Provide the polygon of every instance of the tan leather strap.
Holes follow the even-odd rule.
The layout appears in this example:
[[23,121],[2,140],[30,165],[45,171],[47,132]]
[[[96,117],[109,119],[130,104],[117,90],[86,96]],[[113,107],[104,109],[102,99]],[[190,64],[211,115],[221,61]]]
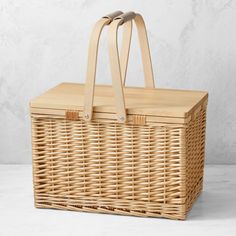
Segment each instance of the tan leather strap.
[[136,16],[136,13],[135,13],[131,11],[129,12],[128,12],[121,14],[113,19],[120,19],[121,21],[120,25],[121,24],[122,24],[128,21],[132,21]]
[[[96,74],[97,58],[100,35],[105,25],[109,25],[114,18],[123,13],[119,11],[105,16],[96,23],[91,36],[89,46],[88,60],[87,71],[87,77],[85,87],[84,100],[85,98],[84,107],[84,119],[89,121],[92,117],[92,111],[94,92],[94,87]],[[127,22],[124,26],[124,30],[122,44],[121,53],[120,57],[122,62],[121,64],[121,68],[122,78],[126,76],[126,75],[130,46],[132,30],[132,22]]]
[[116,11],[114,12],[113,12],[104,16],[103,17],[103,18],[107,18],[111,20],[112,22],[112,20],[120,15],[124,14],[123,13],[122,11]]

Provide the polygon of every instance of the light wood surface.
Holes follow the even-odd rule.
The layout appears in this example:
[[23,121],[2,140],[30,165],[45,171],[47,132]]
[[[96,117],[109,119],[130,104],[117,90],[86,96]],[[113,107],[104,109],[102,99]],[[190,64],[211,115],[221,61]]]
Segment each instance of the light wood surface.
[[[85,91],[86,89],[85,97],[86,95],[84,107],[85,105],[85,115],[86,113],[85,119],[91,119],[92,115],[92,109],[94,89],[94,86],[96,74],[97,60],[99,42],[102,31],[104,27],[104,26],[108,25],[112,22],[113,18],[117,16],[123,12],[117,11],[102,18],[96,23],[92,32],[89,44],[89,48],[87,68],[87,73],[86,86]],[[122,76],[126,75],[128,61],[130,46],[132,30],[132,22],[128,22],[124,24],[124,31],[121,52],[120,57],[122,62],[121,63],[121,70]]]
[[[154,89],[125,87],[124,90],[127,114],[135,114],[166,117],[187,117],[208,98],[207,92],[182,90],[162,89]],[[76,110],[83,111],[84,99],[84,85],[75,83],[62,83],[46,92],[42,95],[32,100],[30,104],[32,108],[62,109],[63,110]],[[108,113],[116,113],[114,104],[113,89],[110,85],[97,85],[95,88],[94,107],[94,111]]]
[[[102,30],[105,25],[112,24],[109,28],[109,47],[110,63],[112,75],[112,82],[114,89],[115,104],[117,113],[117,120],[122,123],[126,122],[127,118],[125,107],[124,95],[122,86],[126,81],[126,74],[128,62],[130,47],[131,38],[132,32],[132,20],[134,20],[136,24],[138,32],[140,46],[141,50],[144,73],[145,81],[145,86],[148,88],[155,88],[150,52],[145,23],[141,15],[130,12],[120,15],[120,12],[118,12],[119,16],[117,16],[114,20],[109,17],[102,18],[101,20],[96,23],[90,39],[88,56],[87,77],[85,85],[84,115],[84,119],[88,121],[92,119],[94,109],[93,108],[94,89],[95,83],[96,72],[97,56],[99,44],[99,41]],[[122,46],[119,58],[118,41],[118,27],[124,23],[124,30]]]

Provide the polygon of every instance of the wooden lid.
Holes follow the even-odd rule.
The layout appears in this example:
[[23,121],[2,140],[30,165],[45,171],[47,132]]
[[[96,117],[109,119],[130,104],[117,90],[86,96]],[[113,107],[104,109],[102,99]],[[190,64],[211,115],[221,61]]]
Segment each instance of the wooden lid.
[[[126,87],[124,90],[126,111],[128,115],[134,114],[167,117],[173,117],[186,118],[206,100],[208,96],[207,92],[197,91],[178,90],[166,89],[153,89]],[[83,111],[84,101],[84,84],[68,83],[62,83],[46,92],[40,96],[32,100],[30,104],[32,108],[40,108],[57,110],[76,110]],[[113,91],[112,86],[100,85],[95,86],[94,107],[94,112],[105,113],[116,113],[114,104]]]

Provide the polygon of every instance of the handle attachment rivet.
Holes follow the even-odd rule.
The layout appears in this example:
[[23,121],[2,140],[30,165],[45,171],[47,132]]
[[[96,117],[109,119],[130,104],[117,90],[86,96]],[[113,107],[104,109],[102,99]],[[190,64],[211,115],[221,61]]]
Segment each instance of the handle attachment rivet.
[[84,117],[87,119],[89,119],[89,115],[87,114],[86,113]]
[[124,121],[124,117],[123,116],[119,116],[119,120],[122,121]]

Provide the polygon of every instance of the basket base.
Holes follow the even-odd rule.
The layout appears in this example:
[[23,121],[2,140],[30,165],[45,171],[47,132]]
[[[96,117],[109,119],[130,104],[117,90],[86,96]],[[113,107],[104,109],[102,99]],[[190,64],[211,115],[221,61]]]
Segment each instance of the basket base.
[[74,211],[90,213],[109,214],[118,215],[128,216],[139,217],[162,218],[163,218],[175,220],[186,220],[186,215],[179,216],[169,215],[171,214],[157,213],[146,213],[137,211],[121,210],[123,209],[112,208],[112,207],[109,209],[105,207],[90,207],[65,205],[45,204],[35,204],[35,207],[39,209],[46,209],[65,210]]

